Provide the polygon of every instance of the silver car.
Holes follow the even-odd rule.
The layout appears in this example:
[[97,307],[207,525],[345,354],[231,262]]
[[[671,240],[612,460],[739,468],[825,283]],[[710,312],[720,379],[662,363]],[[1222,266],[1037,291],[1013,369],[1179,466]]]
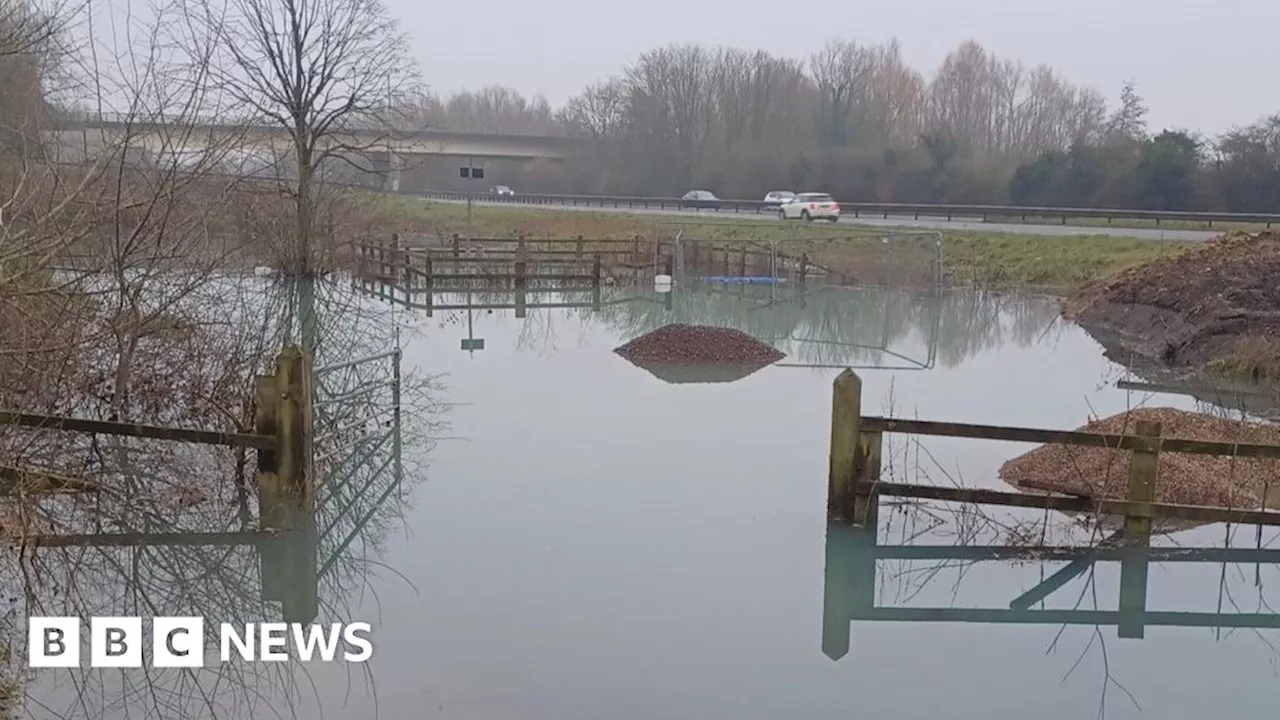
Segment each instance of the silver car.
[[721,202],[719,198],[709,191],[703,190],[692,190],[685,193],[681,198],[681,206],[686,208],[703,209],[713,209],[718,208]]

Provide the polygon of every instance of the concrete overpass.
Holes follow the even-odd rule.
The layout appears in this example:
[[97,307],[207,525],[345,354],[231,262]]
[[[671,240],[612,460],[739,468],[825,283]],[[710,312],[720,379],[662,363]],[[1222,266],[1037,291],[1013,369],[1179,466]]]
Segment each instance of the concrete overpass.
[[[97,150],[122,147],[151,156],[174,155],[200,155],[213,148],[242,155],[281,158],[292,152],[292,142],[288,132],[279,126],[221,124],[214,122],[180,123],[158,123],[90,119],[59,122],[55,131],[60,146],[73,162],[76,156],[90,156]],[[388,190],[399,191],[401,170],[406,166],[406,158],[445,157],[457,159],[460,167],[490,159],[523,161],[562,160],[572,155],[573,141],[565,137],[473,133],[439,130],[392,131],[368,129],[352,129],[330,135],[330,142],[340,147],[345,155],[364,155],[387,172]]]
[[[570,155],[574,141],[565,137],[460,132],[444,130],[391,131],[367,129],[354,129],[333,135],[333,141],[349,147],[384,151],[388,148],[400,155],[423,154],[478,158],[535,159],[564,159]],[[280,126],[213,124],[175,124],[92,120],[58,123],[58,132],[99,133],[104,141],[113,143],[128,140],[130,146],[169,148],[181,137],[184,149],[195,150],[201,144],[232,143],[239,148],[255,147],[291,150],[289,134]]]

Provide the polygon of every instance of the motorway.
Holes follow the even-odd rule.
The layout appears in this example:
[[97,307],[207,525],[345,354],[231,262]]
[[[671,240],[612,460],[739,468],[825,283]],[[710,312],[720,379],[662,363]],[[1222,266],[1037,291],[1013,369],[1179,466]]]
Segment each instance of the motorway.
[[[1201,241],[1217,236],[1221,231],[1205,230],[1179,230],[1155,228],[1132,228],[1128,227],[984,222],[977,218],[961,219],[899,217],[879,218],[856,218],[846,215],[841,218],[840,224],[850,226],[937,230],[949,230],[993,232],[1054,237],[1090,235],[1152,240],[1183,241]],[[473,205],[491,207],[522,207],[541,210],[572,211],[623,214],[672,216],[690,218],[697,217],[730,221],[765,222],[781,223],[774,214],[739,213],[691,210],[599,207],[560,205],[529,205],[506,202],[474,201]],[[434,200],[430,202],[466,205],[464,200]],[[825,223],[817,222],[821,228]]]

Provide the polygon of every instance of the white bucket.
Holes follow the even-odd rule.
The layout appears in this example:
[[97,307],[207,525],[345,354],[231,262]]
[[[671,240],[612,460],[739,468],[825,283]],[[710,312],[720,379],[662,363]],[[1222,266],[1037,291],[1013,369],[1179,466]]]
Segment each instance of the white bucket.
[[658,293],[666,293],[671,292],[673,282],[671,276],[663,274],[655,275],[654,284],[654,290]]

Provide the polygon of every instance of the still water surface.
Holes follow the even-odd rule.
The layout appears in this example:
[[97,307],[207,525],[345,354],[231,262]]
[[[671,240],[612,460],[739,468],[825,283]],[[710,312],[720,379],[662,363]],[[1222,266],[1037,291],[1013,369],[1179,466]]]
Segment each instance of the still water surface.
[[[404,342],[406,366],[437,375],[451,403],[449,438],[437,444],[369,558],[367,578],[329,592],[350,609],[337,619],[372,621],[376,655],[366,668],[312,666],[282,716],[492,719],[902,718],[1116,718],[1264,717],[1280,709],[1280,634],[1273,630],[1147,627],[1145,639],[1118,639],[1115,627],[930,623],[854,622],[847,655],[835,662],[822,653],[828,428],[832,380],[843,365],[865,366],[864,412],[950,421],[1066,428],[1143,403],[1195,409],[1183,396],[1148,397],[1113,387],[1124,374],[1083,331],[1059,322],[1054,299],[951,293],[942,297],[836,290],[770,299],[767,287],[677,293],[669,310],[651,293],[607,293],[601,310],[529,308],[525,320],[501,311],[441,311],[412,314]],[[784,361],[731,383],[670,384],[613,354],[612,348],[671,321],[737,326],[789,353]],[[1064,563],[994,562],[951,568],[881,565],[878,605],[1003,608]],[[1271,612],[1263,603],[1280,579],[1274,568],[1181,563],[1150,566],[1150,610]],[[916,480],[999,488],[998,467],[1029,445],[931,438]],[[1116,609],[1118,566],[1110,562],[1051,595],[1046,607]],[[1177,535],[1180,544],[1221,544],[1226,530],[1219,526]],[[881,515],[883,538],[898,532],[887,508]],[[467,338],[485,340],[482,351],[460,350]]]

